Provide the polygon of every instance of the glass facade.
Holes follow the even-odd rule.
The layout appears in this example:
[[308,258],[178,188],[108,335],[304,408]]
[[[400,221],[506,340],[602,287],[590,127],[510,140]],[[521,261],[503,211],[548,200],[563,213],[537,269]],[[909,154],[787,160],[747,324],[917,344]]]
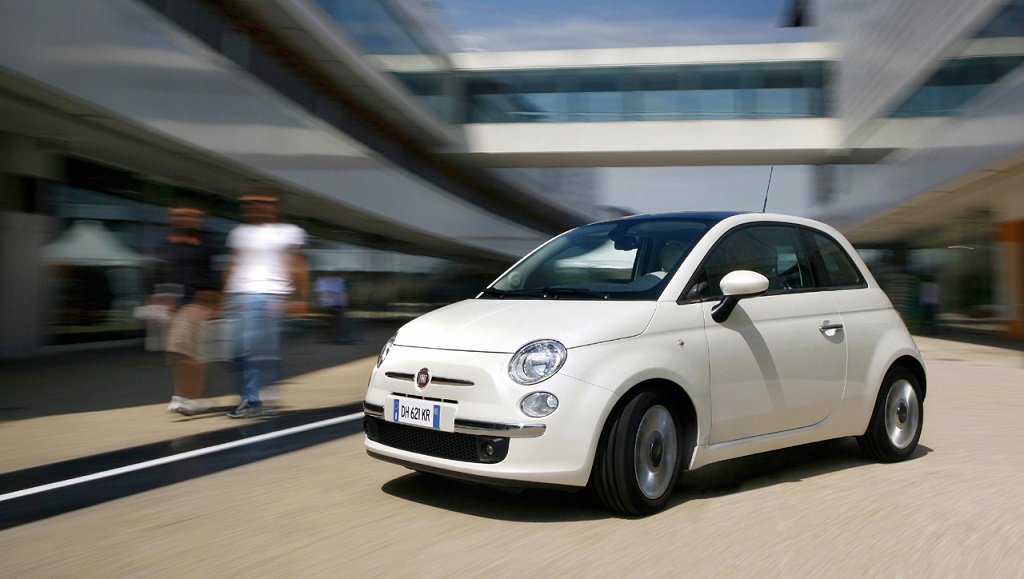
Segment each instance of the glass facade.
[[928,237],[916,240],[915,246],[861,251],[877,280],[912,330],[923,333],[942,331],[979,331],[985,333],[997,333],[1006,329],[1006,321],[1013,317],[1000,294],[999,273],[1003,258],[999,244],[993,241],[994,224],[990,213],[982,211],[966,212],[948,223],[937,225]]
[[441,118],[448,122],[454,122],[453,114],[455,98],[453,96],[451,86],[451,74],[437,71],[425,72],[410,72],[392,71],[393,76],[403,83],[407,89]]
[[999,38],[1024,37],[1024,1],[1020,0],[1011,0],[996,17],[981,30],[976,36],[978,38]]
[[1000,11],[995,18],[967,42],[913,93],[887,116],[896,118],[940,116],[955,115],[965,108],[971,100],[1019,66],[1024,62],[1024,0],[1013,0]]
[[377,61],[379,70],[392,75],[443,120],[452,123],[455,100],[451,80],[452,74],[445,51],[436,47],[423,34],[422,28],[408,21],[385,0],[316,0],[326,13],[357,41],[367,54],[380,57],[397,56],[422,57],[415,59],[415,70],[403,70],[399,67],[385,65],[386,58]]
[[[154,290],[153,282],[170,229],[167,204],[175,197],[172,193],[151,191],[146,197],[127,191],[102,191],[75,184],[49,184],[46,196],[52,225],[49,242],[42,248],[46,283],[46,343],[69,344],[141,337],[150,333],[143,321],[137,320],[135,308],[143,305]],[[435,304],[467,298],[489,281],[490,274],[482,280],[454,273],[454,263],[443,260],[351,245],[309,235],[304,251],[313,280],[324,275],[343,275],[348,282],[352,305],[369,316],[392,311],[396,303]],[[236,219],[209,214],[203,222],[203,235],[214,251],[214,269],[225,272],[230,258],[226,243],[228,233],[241,222]],[[202,206],[215,208],[224,204],[194,191],[182,193]],[[464,284],[452,278],[467,277]]]
[[741,63],[725,65],[687,65],[505,71],[453,72],[445,52],[423,35],[423,30],[387,0],[316,0],[326,13],[362,47],[383,72],[391,74],[444,121],[451,123],[572,122],[811,118],[829,116],[825,90],[827,62]]
[[955,115],[965,107],[967,103],[1012,70],[1024,62],[1024,55],[959,58],[948,61],[906,100],[888,116],[895,118],[941,116]]
[[368,54],[379,55],[407,55],[414,54],[429,55],[438,53],[429,48],[429,44],[417,34],[417,29],[406,24],[402,20],[387,3],[380,0],[317,0],[318,4],[356,40]]
[[[144,304],[151,291],[151,277],[159,260],[156,256],[163,245],[170,230],[167,210],[165,206],[71,185],[54,184],[48,194],[57,235],[43,250],[48,282],[47,332],[50,343],[61,344],[134,337],[144,334],[144,324],[134,316],[135,308]],[[204,226],[206,237],[218,253],[225,254],[224,241],[228,232],[237,222],[210,215]]]
[[825,117],[829,114],[824,91],[828,63],[813,61],[786,63],[748,63],[724,65],[691,65],[471,72],[464,75],[466,95],[464,123],[641,121],[650,120],[703,120]]

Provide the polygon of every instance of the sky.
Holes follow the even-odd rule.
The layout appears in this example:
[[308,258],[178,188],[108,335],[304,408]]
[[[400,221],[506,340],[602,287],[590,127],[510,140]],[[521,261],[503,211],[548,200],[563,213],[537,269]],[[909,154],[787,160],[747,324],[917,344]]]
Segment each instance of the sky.
[[[447,28],[460,51],[495,51],[757,43],[813,41],[814,28],[780,28],[791,2],[783,0],[641,0],[633,2],[602,0],[434,0],[427,2],[438,20]],[[688,167],[604,168],[599,170],[597,203],[643,212],[687,210],[761,210],[771,167]],[[773,169],[768,211],[808,215],[812,183],[812,170],[802,166],[778,166]]]
[[490,51],[718,44],[792,41],[805,40],[814,33],[811,29],[779,28],[790,3],[784,0],[640,0],[635,2],[599,0],[434,0],[429,3],[438,18],[451,31],[457,45],[464,50],[485,50]]
[[776,213],[807,215],[812,175],[810,168],[803,166],[742,166],[738,167],[666,167],[601,169],[598,200],[601,204],[621,207],[642,213],[695,210],[715,210],[760,211],[765,204],[766,190],[768,194],[766,211]]

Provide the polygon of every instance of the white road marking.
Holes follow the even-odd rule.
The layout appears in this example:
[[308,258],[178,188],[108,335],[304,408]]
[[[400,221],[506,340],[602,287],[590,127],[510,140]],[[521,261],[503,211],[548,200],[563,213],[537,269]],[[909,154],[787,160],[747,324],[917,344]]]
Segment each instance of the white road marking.
[[34,487],[0,495],[0,502],[6,501],[79,484],[128,473],[222,451],[315,429],[352,421],[364,417],[363,411],[348,415],[263,434],[234,441],[150,460],[135,464]]

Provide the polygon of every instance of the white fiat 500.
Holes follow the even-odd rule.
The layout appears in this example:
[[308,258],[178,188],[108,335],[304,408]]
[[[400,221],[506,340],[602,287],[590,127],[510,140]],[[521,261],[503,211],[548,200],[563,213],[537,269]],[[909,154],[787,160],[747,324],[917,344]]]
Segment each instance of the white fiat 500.
[[832,228],[808,219],[760,213],[674,213],[630,217],[587,225],[558,236],[528,255],[475,297],[429,313],[403,326],[381,351],[364,402],[367,453],[418,471],[502,486],[592,487],[608,509],[629,514],[648,514],[665,506],[681,471],[740,456],[839,437],[855,436],[865,454],[880,461],[899,461],[913,455],[921,433],[927,380],[921,355],[901,319],[848,241]]

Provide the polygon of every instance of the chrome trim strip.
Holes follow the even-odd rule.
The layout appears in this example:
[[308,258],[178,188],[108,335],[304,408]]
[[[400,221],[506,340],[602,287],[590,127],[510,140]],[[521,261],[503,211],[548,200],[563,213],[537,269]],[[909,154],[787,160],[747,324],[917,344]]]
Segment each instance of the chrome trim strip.
[[450,378],[432,377],[429,384],[449,385],[456,386],[471,386],[476,385],[472,381],[457,379]]
[[[435,377],[431,377],[430,384],[461,386],[472,386],[476,384],[471,381],[451,378]],[[415,375],[410,373],[390,372],[385,372],[385,376],[392,379],[407,381],[411,382],[415,381]]]
[[534,438],[543,435],[546,429],[546,425],[540,424],[529,424],[497,423],[455,419],[455,431],[466,434],[495,436],[509,438]]
[[[509,438],[534,438],[543,435],[546,430],[546,424],[533,424],[499,423],[460,419],[456,419],[454,432],[478,436],[493,436]],[[365,415],[383,419],[384,417],[383,406],[375,405],[364,402],[363,407]]]

